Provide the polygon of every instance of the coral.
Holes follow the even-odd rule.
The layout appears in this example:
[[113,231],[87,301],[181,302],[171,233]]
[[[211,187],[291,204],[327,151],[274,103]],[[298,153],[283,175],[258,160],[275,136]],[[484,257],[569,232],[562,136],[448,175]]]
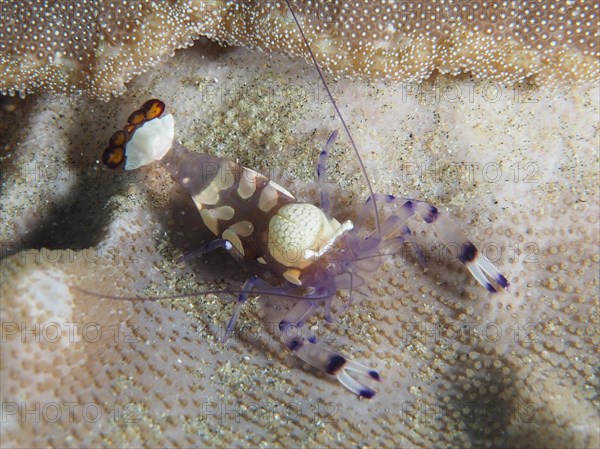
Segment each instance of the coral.
[[[600,72],[598,56],[599,5],[595,2],[534,1],[474,2],[405,2],[320,0],[322,1],[291,1],[323,66],[333,72],[372,79],[386,78],[406,82],[420,82],[436,71],[453,74],[470,73],[478,77],[515,84],[528,80],[547,85],[594,80]],[[180,0],[159,2],[128,0],[110,2],[87,0],[60,2],[39,0],[31,2],[2,2],[0,22],[0,93],[56,92],[81,93],[104,99],[123,91],[125,83],[135,75],[154,67],[160,61],[173,55],[174,50],[187,46],[200,34],[225,43],[294,55],[306,56],[305,47],[283,1]]]
[[[430,261],[426,273],[410,253],[400,255],[372,277],[370,298],[358,301],[339,323],[312,322],[330,345],[382,372],[378,397],[362,402],[328,378],[315,375],[284,350],[269,328],[288,303],[262,298],[251,302],[239,318],[240,330],[225,347],[218,341],[232,309],[223,296],[209,295],[155,302],[126,301],[87,295],[81,289],[109,296],[147,295],[238,287],[244,278],[236,264],[218,254],[176,265],[177,257],[208,237],[191,202],[163,170],[153,166],[128,174],[105,171],[98,161],[115,127],[124,123],[129,112],[149,98],[160,97],[177,119],[176,136],[189,148],[228,156],[263,172],[302,197],[316,199],[312,185],[318,152],[332,129],[340,127],[312,69],[279,56],[206,44],[187,49],[133,81],[124,96],[107,103],[57,95],[20,100],[4,98],[0,112],[2,176],[0,237],[3,259],[0,266],[2,339],[0,363],[3,447],[159,446],[380,447],[597,447],[599,324],[597,143],[598,85],[557,93],[527,85],[512,89],[468,79],[437,78],[418,86],[340,80],[332,85],[364,157],[376,191],[422,198],[448,210],[511,281],[510,291],[490,297],[460,265],[442,252],[424,226],[414,229]],[[353,218],[365,198],[365,183],[343,136],[330,155],[333,201],[340,219]]]

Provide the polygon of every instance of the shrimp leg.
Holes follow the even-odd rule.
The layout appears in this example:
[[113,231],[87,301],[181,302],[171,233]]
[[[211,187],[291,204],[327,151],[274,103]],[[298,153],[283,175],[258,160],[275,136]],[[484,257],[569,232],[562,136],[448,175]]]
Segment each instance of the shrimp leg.
[[246,280],[242,287],[241,291],[237,298],[233,313],[230,319],[226,328],[225,333],[222,340],[224,344],[231,335],[233,331],[235,324],[243,306],[247,300],[250,293],[256,284],[258,280],[257,276],[253,276]]
[[[375,395],[375,391],[352,377],[349,372],[354,372],[360,375],[378,381],[382,381],[379,373],[332,350],[325,344],[317,340],[316,336],[306,328],[305,321],[313,314],[317,307],[316,301],[305,300],[297,303],[289,313],[288,319],[280,321],[279,327],[282,339],[288,348],[299,358],[315,368],[336,376],[339,382],[355,394],[365,398],[371,398]],[[296,332],[291,332],[294,328]]]
[[432,225],[435,233],[442,241],[446,247],[450,249],[458,247],[457,257],[467,268],[476,280],[490,292],[494,293],[497,291],[488,280],[486,275],[500,287],[506,289],[509,285],[508,281],[484,255],[479,252],[473,243],[469,240],[455,223],[446,215],[442,213],[434,206],[423,201],[405,198],[397,198],[391,195],[375,194],[377,200],[382,204],[391,204],[396,210],[396,221],[395,226],[384,226],[383,228],[388,236],[400,229],[405,234],[407,229],[404,223],[413,215],[418,215],[427,223]]
[[178,263],[181,263],[182,261],[197,257],[208,253],[216,250],[222,248],[228,251],[233,250],[233,245],[228,241],[224,239],[216,239],[202,245],[198,248],[187,253],[183,255],[178,259]]

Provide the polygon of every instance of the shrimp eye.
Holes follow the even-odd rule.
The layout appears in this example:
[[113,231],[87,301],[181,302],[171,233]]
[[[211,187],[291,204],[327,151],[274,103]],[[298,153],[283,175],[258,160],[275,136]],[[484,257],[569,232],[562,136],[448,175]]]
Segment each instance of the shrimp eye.
[[157,99],[153,99],[144,103],[141,108],[142,111],[145,111],[145,120],[151,120],[161,115],[165,108],[165,104],[161,101]]
[[112,169],[119,167],[125,160],[125,151],[124,147],[120,146],[118,147],[108,147],[104,152],[102,156],[102,160],[103,164]]
[[138,125],[143,122],[146,118],[146,113],[144,110],[140,109],[135,111],[130,115],[128,119],[128,123],[132,125]]
[[109,141],[109,147],[114,148],[123,146],[125,144],[129,137],[127,132],[123,130],[119,130],[114,133],[111,137]]

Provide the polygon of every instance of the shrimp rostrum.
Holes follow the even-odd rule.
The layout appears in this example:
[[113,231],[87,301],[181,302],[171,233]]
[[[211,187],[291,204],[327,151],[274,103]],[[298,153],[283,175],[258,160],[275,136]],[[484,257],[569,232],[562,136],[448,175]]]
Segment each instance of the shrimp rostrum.
[[[484,257],[451,220],[432,205],[422,201],[377,194],[369,197],[354,223],[348,220],[341,223],[330,215],[328,196],[324,181],[327,154],[337,135],[333,133],[318,157],[318,180],[321,193],[321,207],[298,201],[287,190],[255,171],[217,156],[190,151],[174,139],[174,117],[163,113],[165,106],[160,100],[151,100],[130,115],[127,126],[112,136],[102,162],[113,168],[125,163],[125,169],[132,170],[156,161],[169,171],[191,196],[203,222],[216,238],[199,249],[200,254],[220,248],[227,251],[252,274],[242,286],[224,335],[225,341],[231,334],[242,307],[252,292],[292,298],[294,304],[279,325],[280,336],[288,348],[307,364],[336,377],[344,386],[361,397],[370,398],[376,393],[360,379],[382,380],[379,373],[334,351],[316,339],[304,323],[322,307],[326,321],[332,321],[332,303],[338,290],[368,294],[367,279],[412,236],[406,222],[414,216],[431,225],[443,243],[458,248],[458,258],[469,270],[478,282],[491,292],[496,292],[492,282],[503,289],[509,286],[506,278]],[[389,216],[380,223],[376,203],[391,209]]]

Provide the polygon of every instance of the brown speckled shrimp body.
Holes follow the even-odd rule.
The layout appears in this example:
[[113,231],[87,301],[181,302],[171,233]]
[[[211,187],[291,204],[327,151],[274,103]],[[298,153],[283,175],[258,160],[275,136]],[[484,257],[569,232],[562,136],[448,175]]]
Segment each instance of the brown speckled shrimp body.
[[[446,245],[459,248],[458,257],[468,268],[477,280],[491,292],[496,291],[485,275],[504,289],[509,283],[447,217],[431,205],[421,201],[376,194],[369,197],[354,223],[348,221],[341,223],[330,215],[328,193],[324,182],[328,150],[337,136],[337,131],[332,134],[319,156],[318,177],[321,194],[321,206],[298,202],[291,193],[259,173],[228,160],[211,155],[193,152],[174,140],[174,120],[171,114],[154,116],[139,122],[122,137],[122,131],[116,131],[103,157],[109,167],[115,167],[117,159],[122,163],[124,158],[111,158],[114,151],[124,141],[126,169],[133,169],[157,161],[184,187],[194,201],[202,220],[216,238],[196,251],[201,254],[220,248],[226,249],[251,275],[242,288],[225,332],[225,340],[231,335],[240,312],[251,292],[294,298],[295,304],[279,324],[280,335],[287,347],[308,364],[336,376],[342,384],[361,397],[370,398],[376,394],[374,390],[350,376],[350,371],[377,381],[381,380],[378,372],[348,359],[317,340],[304,324],[320,307],[324,307],[326,320],[331,321],[331,304],[340,289],[350,290],[350,302],[354,291],[368,296],[367,279],[386,260],[398,251],[412,235],[406,223],[414,214],[431,224]],[[139,111],[164,109],[164,104],[158,100],[149,100]],[[390,216],[380,224],[377,204],[390,209]],[[375,229],[367,224],[374,212]],[[141,114],[137,111],[129,117],[136,117]]]

